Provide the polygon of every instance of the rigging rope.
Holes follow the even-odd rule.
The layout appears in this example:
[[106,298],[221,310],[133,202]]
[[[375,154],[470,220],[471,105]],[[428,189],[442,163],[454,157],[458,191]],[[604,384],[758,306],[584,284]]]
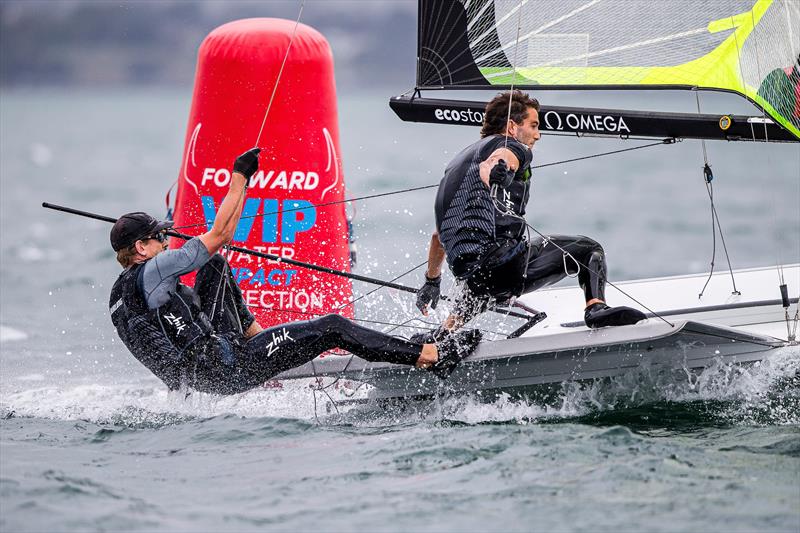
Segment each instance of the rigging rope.
[[[586,265],[576,260],[573,255],[555,243],[526,221],[527,226],[541,237],[560,250],[565,256],[569,256],[575,263],[596,275],[600,274]],[[674,327],[674,324],[670,322],[658,313],[654,311],[609,280],[606,280],[606,283],[651,313],[656,317],[668,324],[669,326]]]
[[[354,198],[320,204],[314,207],[337,204],[398,194],[437,187],[439,184],[430,185],[371,195],[358,198]],[[666,139],[659,142],[621,150],[619,150],[587,156],[577,159],[588,159],[618,153],[624,151],[628,151],[655,146],[674,143],[674,139]],[[611,282],[607,280],[608,285],[614,288],[627,297],[649,311],[656,317],[673,327],[673,324],[629,294]],[[551,241],[542,233],[525,221],[526,227],[530,230],[532,230],[558,248],[566,255],[568,255],[577,264],[595,274],[598,273],[586,265],[577,261],[570,253]],[[240,218],[253,218],[280,213],[280,211],[269,213],[265,213]],[[205,224],[194,224],[173,228],[176,229],[184,229],[199,226]],[[532,167],[537,168],[573,161],[573,160],[562,161],[549,164]],[[282,210],[285,211],[292,211],[306,209],[310,207],[304,207],[300,208],[293,208]],[[367,279],[360,280],[373,283],[375,282]],[[415,270],[421,266],[416,266],[411,271]]]
[[[514,58],[512,68],[512,76],[509,93],[509,97],[506,127],[506,133],[510,121],[511,112],[516,74],[517,54],[521,28],[522,8],[524,0],[521,0],[517,8],[518,14],[516,38],[514,48]],[[505,134],[504,149],[507,149],[508,139],[508,135]]]
[[[403,328],[421,330],[431,329],[439,325],[438,323],[427,321],[415,316],[401,323],[383,321],[366,319],[349,319],[354,321],[387,326],[393,327],[383,333],[387,334],[399,328]],[[269,307],[258,304],[246,304],[247,307],[283,312],[311,317],[318,317],[325,316],[331,313],[318,313],[306,311],[299,311],[275,306]],[[504,336],[508,334],[483,327],[478,329],[484,333],[488,333],[499,336]],[[426,327],[406,325],[415,321],[422,323]],[[506,316],[510,316],[505,312],[501,312],[498,307],[498,313]]]
[[[720,237],[727,262],[732,282],[733,289],[732,294],[737,295],[741,294],[737,289],[733,272],[727,248],[725,241],[721,223],[718,216],[714,201],[713,186],[713,173],[709,164],[705,140],[701,139],[704,163],[703,169],[705,186],[709,197],[711,210],[712,228],[712,255],[709,275],[702,289],[698,295],[698,299],[701,299],[712,277],[714,271],[716,251],[716,233],[718,228]],[[698,115],[701,114],[699,91],[696,86],[694,90],[696,98],[697,110]]]
[[[379,325],[392,326],[393,330],[402,327],[410,329],[425,330],[427,327],[417,326],[405,326],[410,321],[417,320],[423,323],[427,326],[435,326],[439,324],[428,322],[416,317],[400,324],[392,322],[366,319],[360,319],[354,318],[349,320],[360,322]],[[309,317],[321,317],[331,313],[319,313],[307,311],[302,311],[274,306],[269,307],[258,304],[246,304],[249,308],[262,309],[273,311],[277,311]],[[502,333],[486,330],[487,332],[500,334]]]
[[674,138],[666,138],[661,141],[629,148],[621,149],[588,156],[584,156],[550,163],[532,166],[531,169],[537,169],[572,162],[584,160],[607,155],[611,155],[635,150],[650,147],[668,144],[673,144],[678,141]]
[[[341,305],[336,311],[340,311],[347,307],[380,290],[385,286],[381,285],[362,295],[346,303]],[[394,282],[427,264],[427,260],[408,270],[389,281]]]
[[[579,261],[569,252],[554,242],[529,223],[524,217],[516,214],[494,198],[492,197],[494,208],[498,211],[506,215],[515,217],[524,222],[528,231],[528,241],[530,244],[530,232],[531,230],[538,234],[545,241],[562,251],[564,261],[565,273],[569,275],[566,264],[566,258],[568,257],[580,268],[584,268],[597,276],[601,276],[598,272],[587,265]],[[649,311],[652,315],[668,324],[671,328],[675,325],[670,322],[658,313],[648,307],[612,282],[606,279],[606,283],[642,307]],[[529,244],[528,254],[531,248]]]
[[303,11],[305,0],[302,0],[301,3],[297,19],[295,23],[291,37],[278,73],[266,110],[256,141],[255,146],[258,146],[271,108],[280,80],[283,71],[299,25]]
[[[275,211],[262,213],[254,215],[242,216],[240,220],[269,216],[282,213],[329,206],[358,201],[371,199],[419,191],[438,187],[439,183],[380,193],[317,204],[310,206],[291,208],[285,208]],[[673,144],[677,141],[673,138],[668,138],[661,141],[619,150],[605,152],[564,160],[538,165],[532,165],[531,169],[537,169],[584,160],[602,157],[635,150],[657,146]],[[204,222],[172,227],[176,230],[188,229],[202,226],[207,228],[208,222]]]

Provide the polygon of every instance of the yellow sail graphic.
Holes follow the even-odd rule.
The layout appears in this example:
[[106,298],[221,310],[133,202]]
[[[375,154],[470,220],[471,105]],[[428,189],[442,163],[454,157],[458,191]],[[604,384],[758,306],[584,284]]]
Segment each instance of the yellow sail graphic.
[[[768,35],[769,38],[753,39],[755,30],[775,0],[757,0],[751,10],[710,22],[705,28],[691,29],[668,36],[657,36],[652,39],[573,56],[559,57],[533,67],[479,66],[481,73],[492,85],[541,86],[655,86],[679,86],[732,91],[743,95],[758,105],[774,120],[800,139],[800,105],[797,100],[800,89],[800,74],[797,56],[800,45],[800,30],[792,35],[793,22],[788,21],[790,7],[785,0],[775,7],[774,17],[789,27],[789,35],[783,35],[787,26],[777,30],[778,35]],[[704,34],[714,34],[730,30],[729,35],[717,46],[705,55],[681,64],[668,66],[563,66],[571,63],[590,60],[602,56],[633,52],[638,48],[665,45]],[[794,63],[776,68],[768,60],[773,55],[770,47],[775,38],[796,41],[788,44],[794,56]],[[787,14],[780,19],[784,8]]]

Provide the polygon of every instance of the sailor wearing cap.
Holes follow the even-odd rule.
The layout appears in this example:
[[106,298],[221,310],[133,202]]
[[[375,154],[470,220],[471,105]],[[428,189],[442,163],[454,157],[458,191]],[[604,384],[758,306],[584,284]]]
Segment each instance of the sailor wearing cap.
[[[109,304],[112,321],[122,341],[135,357],[171,389],[189,387],[200,391],[224,394],[238,393],[257,387],[282,371],[304,364],[325,351],[339,347],[370,361],[382,361],[415,366],[431,370],[444,378],[464,356],[470,354],[480,340],[480,331],[468,331],[439,345],[416,343],[361,327],[339,315],[327,315],[311,320],[278,325],[265,330],[259,324],[246,305],[226,259],[217,252],[232,239],[239,220],[249,178],[257,171],[259,148],[253,148],[236,159],[229,189],[208,232],[189,240],[180,248],[168,250],[166,233],[173,224],[140,212],[128,213],[119,218],[111,230],[110,241],[123,270],[112,289]],[[194,289],[182,284],[179,277],[197,270]]]

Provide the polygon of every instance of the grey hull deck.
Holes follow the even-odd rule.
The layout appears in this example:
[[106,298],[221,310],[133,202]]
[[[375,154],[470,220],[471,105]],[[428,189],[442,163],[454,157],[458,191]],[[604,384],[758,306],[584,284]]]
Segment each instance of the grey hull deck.
[[447,380],[441,380],[427,371],[384,363],[369,363],[358,358],[334,356],[326,357],[279,375],[277,379],[305,378],[319,376],[336,376],[367,383],[375,387],[370,394],[371,398],[382,399],[434,395],[442,391],[492,391],[515,390],[557,383],[618,376],[646,365],[688,370],[703,369],[720,360],[727,363],[744,364],[761,360],[772,350],[785,344],[777,339],[720,326],[691,321],[678,321],[672,327],[665,323],[651,323],[620,327],[566,332],[482,343],[475,352],[461,363]]

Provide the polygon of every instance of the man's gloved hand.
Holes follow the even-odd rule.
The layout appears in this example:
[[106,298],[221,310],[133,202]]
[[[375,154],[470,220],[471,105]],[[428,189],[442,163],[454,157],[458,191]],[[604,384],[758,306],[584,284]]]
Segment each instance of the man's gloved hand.
[[500,159],[492,169],[489,176],[489,181],[490,185],[496,185],[503,188],[510,186],[513,181],[515,173],[514,171],[509,169],[504,159]]
[[258,156],[260,152],[260,148],[254,148],[240,155],[235,161],[233,167],[234,172],[242,174],[248,181],[258,169]]
[[431,308],[435,309],[440,298],[440,292],[441,276],[438,276],[432,279],[426,276],[426,281],[417,294],[416,305],[419,310],[427,317],[427,307],[430,303]]

